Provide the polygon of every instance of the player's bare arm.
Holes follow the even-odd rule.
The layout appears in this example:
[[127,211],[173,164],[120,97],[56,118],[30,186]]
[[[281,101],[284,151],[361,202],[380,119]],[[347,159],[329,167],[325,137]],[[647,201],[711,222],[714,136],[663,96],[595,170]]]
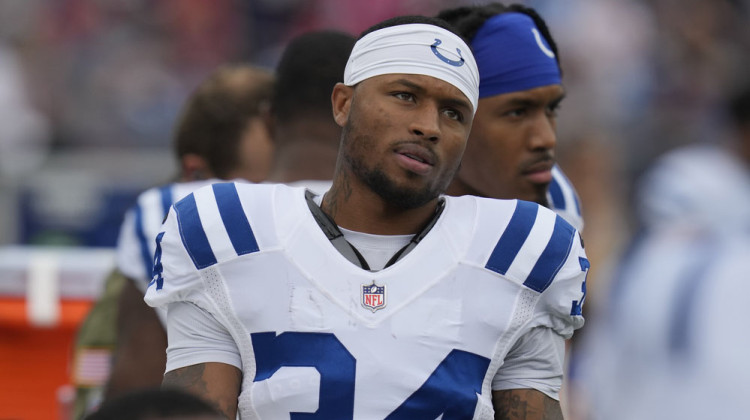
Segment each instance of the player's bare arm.
[[212,403],[229,419],[236,419],[237,407],[242,375],[241,371],[235,367],[224,363],[202,363],[173,370],[165,374],[162,384],[162,388],[178,387],[193,393]]
[[117,346],[115,351],[112,372],[107,384],[105,400],[137,388],[157,386],[161,383],[166,361],[167,335],[154,309],[148,306],[143,299],[143,294],[135,285],[133,279],[128,279],[118,299],[117,334]]
[[553,399],[538,390],[530,389],[513,389],[511,390],[493,391],[493,404],[495,412],[495,420],[563,420],[562,410],[559,401]]

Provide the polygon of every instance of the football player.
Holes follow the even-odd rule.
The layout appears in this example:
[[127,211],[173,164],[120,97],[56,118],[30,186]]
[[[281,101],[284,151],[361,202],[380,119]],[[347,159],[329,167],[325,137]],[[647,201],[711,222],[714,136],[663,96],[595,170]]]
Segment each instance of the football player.
[[584,228],[580,201],[571,183],[555,163],[556,129],[557,110],[565,96],[556,46],[544,20],[533,9],[520,5],[504,5],[497,2],[484,5],[442,10],[437,16],[454,25],[459,32],[470,41],[479,68],[480,78],[479,104],[461,168],[447,192],[452,195],[473,195],[506,199],[514,198],[536,202],[554,210],[580,231]]
[[[332,188],[323,196],[285,185],[217,184],[197,190],[173,206],[157,238],[154,277],[145,296],[149,305],[168,308],[167,372],[162,386],[183,387],[214,402],[228,417],[279,418],[302,415],[311,418],[507,418],[521,410],[561,419],[560,405],[555,399],[563,374],[547,360],[549,354],[564,358],[564,340],[584,323],[580,308],[588,263],[577,230],[544,206],[526,201],[443,196],[458,169],[478,104],[479,74],[470,48],[443,20],[413,16],[390,19],[365,31],[354,46],[342,82],[333,88],[333,116],[343,130]],[[511,393],[521,383],[525,391]]]

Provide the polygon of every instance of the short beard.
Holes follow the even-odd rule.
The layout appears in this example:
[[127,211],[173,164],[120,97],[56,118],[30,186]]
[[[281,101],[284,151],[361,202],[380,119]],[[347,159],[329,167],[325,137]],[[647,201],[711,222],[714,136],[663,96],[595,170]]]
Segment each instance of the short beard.
[[[418,208],[428,203],[444,192],[447,187],[448,183],[444,182],[436,188],[413,189],[400,187],[389,178],[381,167],[368,168],[364,166],[364,161],[356,158],[349,153],[345,152],[344,157],[354,176],[358,178],[374,192],[390,205],[406,210]],[[347,138],[349,142],[357,142],[361,145],[365,145],[374,140],[364,135],[355,137],[351,136]],[[350,133],[346,132],[352,129],[348,126],[344,126],[344,136]],[[345,143],[341,147],[349,147]]]
[[[344,160],[351,170],[353,175],[366,185],[389,205],[406,210],[418,208],[427,204],[444,193],[458,168],[444,180],[432,188],[414,189],[400,187],[391,179],[387,175],[381,167],[367,168],[364,163],[364,156],[370,151],[376,140],[367,134],[356,135],[358,109],[355,105],[357,101],[353,101],[348,122],[342,127],[342,141],[340,145]],[[351,154],[355,144],[359,147],[358,152]],[[359,159],[356,155],[360,155]]]
[[406,210],[418,208],[428,203],[439,196],[442,192],[435,189],[427,188],[418,190],[399,187],[378,167],[368,170],[358,165],[352,167],[355,174],[379,196],[388,203],[393,206]]

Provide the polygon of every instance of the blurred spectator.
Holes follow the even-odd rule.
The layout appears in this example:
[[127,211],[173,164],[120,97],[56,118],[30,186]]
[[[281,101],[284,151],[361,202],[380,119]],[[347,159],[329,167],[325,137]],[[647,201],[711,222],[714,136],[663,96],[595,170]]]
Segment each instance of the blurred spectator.
[[0,40],[0,177],[7,177],[16,178],[30,173],[39,168],[46,156],[50,134],[49,125],[45,117],[36,110],[30,102],[27,93],[27,81],[23,75],[23,70],[14,50]]
[[750,335],[746,334],[746,297],[750,291],[747,273],[750,268],[750,93],[749,89],[733,92],[727,106],[719,110],[730,119],[731,138],[720,144],[716,141],[723,133],[714,133],[709,144],[680,147],[662,156],[639,184],[638,199],[641,230],[618,265],[608,296],[599,306],[600,318],[590,327],[587,350],[581,357],[585,392],[591,407],[591,418],[613,420],[678,418],[683,420],[713,418],[742,418],[750,408],[747,379],[750,374]]
[[[212,2],[169,0],[163,2],[72,0],[58,2],[9,0],[0,4],[0,37],[12,42],[29,87],[29,104],[48,122],[54,155],[61,149],[167,149],[169,131],[187,94],[220,62],[242,59],[272,67],[290,38],[309,29],[338,29],[355,34],[373,22],[395,14],[421,13],[431,15],[444,7],[457,5],[446,0],[424,0],[373,2],[318,0],[253,1],[249,3],[226,0]],[[690,143],[712,131],[719,122],[713,111],[722,91],[747,76],[742,71],[750,62],[747,1],[657,0],[648,3],[636,0],[567,1],[525,0],[546,17],[562,51],[561,61],[569,93],[559,127],[561,157],[579,138],[605,145],[603,149],[614,155],[616,167],[621,167],[625,190],[614,194],[626,196],[628,185],[657,155],[676,145]],[[600,184],[594,192],[580,191],[586,208],[586,195],[613,193]],[[566,167],[579,166],[574,154]],[[590,224],[599,224],[593,210]],[[574,185],[584,182],[571,176]]]
[[270,124],[275,148],[273,168],[268,180],[272,182],[288,183],[294,185],[303,185],[321,194],[329,189],[335,168],[342,128],[335,122],[332,114],[331,95],[335,84],[344,80],[344,70],[355,41],[354,36],[340,31],[320,30],[301,34],[293,39],[287,46],[276,69],[276,81],[270,113]]

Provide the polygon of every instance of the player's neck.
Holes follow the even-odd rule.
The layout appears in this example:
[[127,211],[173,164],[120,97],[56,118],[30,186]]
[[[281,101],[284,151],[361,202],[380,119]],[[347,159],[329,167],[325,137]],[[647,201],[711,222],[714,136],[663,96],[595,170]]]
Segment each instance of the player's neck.
[[267,180],[271,182],[278,182],[283,183],[304,180],[332,180],[338,152],[336,147],[318,142],[306,140],[302,140],[286,144],[276,150],[273,168]]
[[278,150],[292,150],[310,148],[318,148],[338,150],[341,133],[341,128],[332,121],[330,122],[322,120],[324,118],[331,118],[329,115],[318,117],[321,119],[305,119],[285,122],[277,124],[273,129],[274,141]]
[[470,195],[483,197],[486,196],[475,189],[471,187],[458,178],[454,178],[454,179],[451,183],[447,189],[445,194],[451,196],[457,196]]
[[404,235],[417,233],[434,216],[438,203],[438,197],[432,200],[423,206],[412,209],[405,209],[391,205],[373,191],[361,185],[356,186],[350,185],[339,177],[334,183],[330,191],[325,194],[321,207],[339,226],[353,231],[379,235]]

